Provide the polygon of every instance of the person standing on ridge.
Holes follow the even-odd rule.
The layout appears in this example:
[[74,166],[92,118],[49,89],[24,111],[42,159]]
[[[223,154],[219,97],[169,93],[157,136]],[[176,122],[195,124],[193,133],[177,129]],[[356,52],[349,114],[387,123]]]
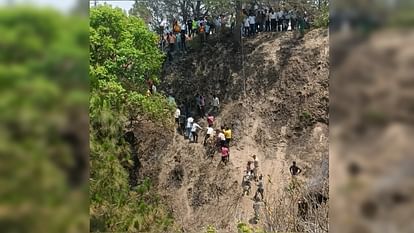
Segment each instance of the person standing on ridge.
[[211,27],[210,28],[210,23],[206,21],[205,24],[205,41],[207,41],[209,36]]
[[244,21],[244,36],[247,37],[250,35],[249,30],[250,26],[249,19],[247,16]]
[[256,18],[253,12],[252,11],[249,17],[249,21],[250,27],[249,34],[250,36],[255,35],[256,31]]
[[271,25],[271,31],[275,32],[276,30],[277,32],[277,27],[278,23],[277,20],[277,13],[275,12],[271,9],[270,13]]
[[270,13],[266,8],[265,13],[265,31],[268,32],[270,31],[270,21],[271,23],[270,18]]
[[192,37],[194,37],[197,32],[198,28],[197,21],[196,22],[195,17],[192,21]]
[[193,140],[194,143],[198,143],[198,134],[197,129],[202,129],[195,121],[192,125],[191,132]]
[[188,37],[190,37],[191,39],[192,29],[192,22],[191,18],[187,20],[187,29]]
[[199,30],[200,42],[202,45],[205,41],[205,28],[204,23],[200,23]]
[[283,12],[280,8],[279,11],[277,13],[278,23],[277,27],[278,29],[276,30],[281,31],[282,31],[283,19]]
[[175,42],[177,49],[177,51],[181,51],[183,50],[181,40],[181,33],[182,32],[176,34],[176,44]]
[[187,50],[186,41],[186,35],[184,31],[181,31],[180,38],[181,36],[181,47],[184,52],[188,51]]

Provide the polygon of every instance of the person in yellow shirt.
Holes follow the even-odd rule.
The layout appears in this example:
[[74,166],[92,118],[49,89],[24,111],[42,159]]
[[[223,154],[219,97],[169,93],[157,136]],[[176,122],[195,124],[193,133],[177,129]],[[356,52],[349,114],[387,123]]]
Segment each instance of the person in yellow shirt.
[[228,147],[230,146],[230,142],[232,137],[232,132],[231,130],[227,125],[223,131],[223,132],[225,136],[227,148]]

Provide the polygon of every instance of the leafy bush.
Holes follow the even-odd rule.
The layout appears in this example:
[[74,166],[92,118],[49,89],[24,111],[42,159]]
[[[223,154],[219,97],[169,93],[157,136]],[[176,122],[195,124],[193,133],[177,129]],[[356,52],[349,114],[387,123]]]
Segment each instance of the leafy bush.
[[320,10],[317,11],[317,14],[314,20],[313,26],[314,26],[317,28],[327,28],[329,25],[329,4],[322,6]]

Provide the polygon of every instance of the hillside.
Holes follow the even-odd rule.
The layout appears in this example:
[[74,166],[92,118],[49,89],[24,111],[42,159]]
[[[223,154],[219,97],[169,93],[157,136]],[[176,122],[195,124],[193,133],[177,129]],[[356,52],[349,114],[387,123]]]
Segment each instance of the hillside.
[[[300,38],[290,32],[282,33],[267,33],[243,40],[242,47],[236,46],[226,36],[214,37],[202,48],[193,49],[188,53],[174,60],[164,71],[160,88],[172,93],[179,105],[185,103],[194,107],[196,93],[204,94],[209,108],[214,93],[221,99],[221,107],[214,127],[218,128],[223,124],[231,126],[233,133],[233,139],[230,149],[230,163],[226,166],[219,164],[220,158],[217,152],[212,160],[207,158],[205,149],[201,143],[191,144],[179,134],[143,124],[135,127],[135,134],[141,139],[139,145],[146,145],[147,150],[140,147],[141,163],[140,176],[148,176],[152,177],[161,200],[173,211],[174,219],[184,232],[203,232],[207,226],[212,225],[219,232],[237,232],[237,222],[243,222],[266,230],[307,231],[309,217],[300,223],[298,216],[297,202],[303,196],[323,196],[327,198],[328,160],[328,74],[328,36],[326,30],[312,30]],[[255,153],[260,161],[260,170],[265,178],[265,208],[261,209],[263,218],[256,225],[251,221],[253,217],[252,198],[257,187],[253,184],[250,196],[242,196],[241,182],[247,162]],[[289,168],[293,160],[304,171],[298,178],[299,187],[293,192],[288,191],[292,184]],[[321,232],[327,225],[327,215],[320,222]],[[206,125],[205,119],[196,119],[204,128]],[[324,214],[327,210],[327,206],[316,208]],[[204,138],[203,132],[199,141]],[[155,137],[147,137],[153,133]],[[153,149],[150,145],[156,145]]]

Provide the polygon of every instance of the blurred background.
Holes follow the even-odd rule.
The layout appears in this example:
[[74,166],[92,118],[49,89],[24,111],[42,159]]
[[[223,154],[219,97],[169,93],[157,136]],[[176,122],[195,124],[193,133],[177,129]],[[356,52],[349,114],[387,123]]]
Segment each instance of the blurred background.
[[88,181],[88,100],[89,96],[88,71],[89,41],[88,2],[72,0],[61,1],[45,0],[17,1],[19,0],[0,1],[0,162],[0,232],[89,232]]
[[414,22],[413,1],[401,0],[332,0],[330,8],[330,60],[331,64],[330,77],[330,194],[330,231],[335,232],[414,232],[414,201],[414,158],[413,129],[414,97]]

